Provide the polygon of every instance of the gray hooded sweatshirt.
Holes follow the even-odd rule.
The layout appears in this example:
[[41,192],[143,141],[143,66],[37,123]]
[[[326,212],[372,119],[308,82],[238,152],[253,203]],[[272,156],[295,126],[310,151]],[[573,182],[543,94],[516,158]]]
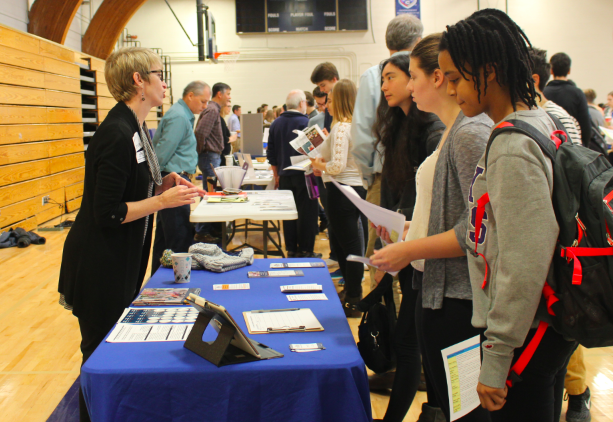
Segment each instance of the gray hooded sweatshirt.
[[[484,255],[488,265],[487,286],[482,289],[486,266],[482,257],[467,253],[473,297],[473,326],[485,329],[486,341],[482,344],[483,358],[479,381],[483,384],[495,388],[504,388],[515,350],[522,346],[530,329],[537,327],[539,319],[547,321],[546,312],[541,309],[537,314],[545,281],[551,276],[550,267],[559,231],[552,203],[553,174],[551,160],[544,155],[535,141],[520,133],[505,133],[497,137],[492,144],[486,165],[484,155],[478,163],[469,196],[469,224],[463,240],[471,252],[475,250],[474,218],[478,200],[484,193],[489,192],[490,201],[485,208],[478,251]],[[514,112],[504,120],[516,119],[527,122],[547,136],[557,128],[543,109]]]

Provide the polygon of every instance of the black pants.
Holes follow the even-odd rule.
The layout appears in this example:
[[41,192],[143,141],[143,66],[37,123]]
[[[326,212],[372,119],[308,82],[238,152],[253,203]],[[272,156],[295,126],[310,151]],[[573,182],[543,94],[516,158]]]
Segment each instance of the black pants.
[[[411,288],[413,269],[410,265],[399,272],[398,276],[402,292],[402,300],[399,311],[394,339],[397,361],[396,372],[388,406],[383,421],[388,422],[402,422],[412,403],[420,382],[421,366],[420,352],[417,337],[415,318],[415,309],[418,291]],[[384,276],[391,278],[388,273]]]
[[[189,219],[191,210],[190,205],[184,205],[179,207],[164,209],[157,212],[156,229],[152,254],[151,269],[152,276],[160,266],[160,258],[162,257],[164,250],[169,249],[177,253],[183,253],[188,252],[189,247],[193,244],[194,228]],[[190,179],[186,176],[182,176],[186,181]],[[163,177],[169,173],[162,172]]]
[[[323,181],[321,177],[316,177],[317,181],[320,197],[321,204],[323,208],[326,218],[328,224],[327,228],[329,237],[332,230],[331,226],[327,217],[328,211],[326,210],[327,204],[327,190]],[[333,249],[331,242],[329,242],[330,251],[329,258],[333,260],[337,261],[337,257],[335,252]]]
[[292,190],[298,213],[298,220],[287,220],[283,221],[285,245],[288,252],[308,252],[312,253],[315,245],[315,238],[318,232],[318,201],[309,198],[304,175],[299,173],[299,175],[283,176],[279,176],[279,190]]
[[[472,315],[472,301],[467,300],[444,298],[442,309],[430,309],[422,307],[422,295],[420,290],[417,300],[416,309],[417,332],[422,355],[424,370],[427,375],[428,399],[430,405],[440,407],[449,421],[450,415],[448,389],[445,370],[441,350],[477,335],[482,335],[485,330],[474,328],[471,323]],[[490,412],[479,406],[471,412],[458,420],[476,422],[490,422]],[[420,286],[422,281],[423,273],[415,270],[414,277]]]
[[[116,322],[110,322],[106,324],[101,324],[91,323],[83,319],[79,318],[79,325],[82,339],[80,347],[83,355],[82,367],[98,346],[113,327]],[[80,422],[89,422],[90,418],[88,413],[81,386],[79,390],[79,402]]]
[[[362,255],[362,241],[358,229],[358,224],[361,214],[359,210],[353,204],[332,182],[324,183],[327,190],[327,199],[325,208],[328,216],[329,224],[332,229],[329,233],[331,246],[336,253],[342,275],[345,281],[345,286],[346,296],[353,298],[360,297],[362,292],[362,288],[361,284],[364,272],[364,264],[357,262],[347,262],[346,257],[351,254]],[[360,186],[351,187],[357,192],[360,197],[364,199],[366,196],[366,190]]]
[[[562,336],[552,329],[548,328],[533,356],[521,375],[522,381],[509,388],[506,403],[502,409],[491,413],[492,422],[509,422],[513,421],[532,422],[558,422],[561,415],[566,368],[570,357],[577,347],[577,343],[564,340]],[[517,360],[536,332],[533,328],[529,333],[522,348],[515,349],[513,363]],[[482,342],[486,338],[482,336]]]

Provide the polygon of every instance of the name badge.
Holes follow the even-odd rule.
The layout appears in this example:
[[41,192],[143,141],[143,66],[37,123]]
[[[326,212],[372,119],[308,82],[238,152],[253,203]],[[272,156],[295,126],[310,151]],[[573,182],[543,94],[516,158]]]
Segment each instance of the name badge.
[[142,149],[142,145],[140,137],[138,133],[139,132],[136,132],[133,137],[133,141],[135,149],[137,153]]
[[143,150],[142,150],[136,153],[136,155],[137,163],[141,163],[145,161],[145,154]]

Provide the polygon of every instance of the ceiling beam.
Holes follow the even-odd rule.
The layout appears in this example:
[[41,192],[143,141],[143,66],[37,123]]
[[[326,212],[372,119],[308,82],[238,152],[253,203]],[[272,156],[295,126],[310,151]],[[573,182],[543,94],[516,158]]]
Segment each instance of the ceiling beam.
[[82,41],[82,49],[84,53],[106,60],[113,50],[117,41],[126,25],[136,12],[147,0],[104,0],[97,10],[88,27]]
[[28,32],[33,34],[58,43],[64,44],[67,35],[73,19],[83,0],[36,0],[31,7],[29,14]]

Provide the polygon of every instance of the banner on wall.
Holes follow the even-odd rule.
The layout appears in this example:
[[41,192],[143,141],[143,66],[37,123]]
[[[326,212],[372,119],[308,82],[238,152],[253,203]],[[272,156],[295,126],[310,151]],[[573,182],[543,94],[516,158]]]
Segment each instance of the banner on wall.
[[418,18],[422,18],[420,16],[420,0],[395,0],[396,4],[396,16],[403,14],[412,14]]

